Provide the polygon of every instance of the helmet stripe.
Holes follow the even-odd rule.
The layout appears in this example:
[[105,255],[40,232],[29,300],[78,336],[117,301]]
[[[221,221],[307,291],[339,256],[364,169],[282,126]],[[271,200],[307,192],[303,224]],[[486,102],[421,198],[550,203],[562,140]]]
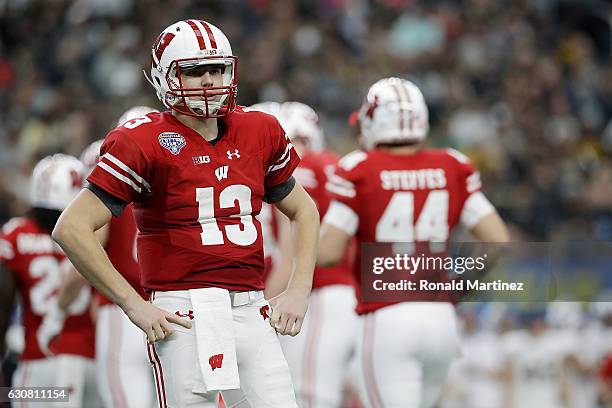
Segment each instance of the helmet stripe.
[[[398,104],[401,108],[402,102],[402,96],[398,84],[393,84],[392,87],[395,92],[398,100]],[[404,133],[404,116],[400,108],[399,115],[399,121],[400,133]]]
[[187,20],[187,22],[194,32],[197,38],[198,43],[201,50],[206,49],[205,45],[204,40],[202,33],[200,29],[193,20]]
[[217,48],[217,44],[213,34],[212,30],[207,22],[200,20],[200,22],[203,26],[208,35],[209,40],[211,44],[211,47],[215,49]]
[[[398,86],[402,95],[404,95],[405,99],[409,105],[410,103],[411,105],[412,101],[410,95],[406,86],[403,82],[402,84]],[[407,117],[408,126],[408,130],[409,132],[413,132],[414,131],[413,126],[413,116],[410,111],[405,111],[404,113]]]

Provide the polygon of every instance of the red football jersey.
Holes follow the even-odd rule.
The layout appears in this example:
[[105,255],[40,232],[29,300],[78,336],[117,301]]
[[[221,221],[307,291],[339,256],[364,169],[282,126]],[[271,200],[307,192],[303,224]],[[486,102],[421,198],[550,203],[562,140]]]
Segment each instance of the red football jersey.
[[[325,151],[320,153],[309,152],[303,155],[300,164],[294,173],[295,178],[304,188],[313,199],[317,205],[321,220],[328,210],[331,198],[325,187],[327,182],[327,174],[333,172],[333,168],[340,157],[330,152]],[[352,255],[355,250],[352,247],[348,248],[341,261],[335,266],[326,268],[316,267],[313,276],[313,289],[329,285],[339,284],[354,285],[354,281],[352,269]]]
[[[53,241],[49,233],[37,225],[32,218],[15,218],[6,223],[0,233],[0,260],[15,276],[23,304],[23,322],[25,329],[25,349],[20,359],[26,360],[46,358],[39,347],[36,334],[49,308],[49,302],[57,295],[63,271],[72,266],[59,246]],[[54,354],[70,354],[93,358],[94,354],[94,326],[88,309],[91,301],[91,289],[87,285],[68,308],[68,314],[61,333],[50,343],[49,348]]]
[[260,211],[266,191],[287,181],[299,162],[299,158],[278,122],[273,116],[257,111],[248,112],[239,107],[224,119],[224,135],[213,145],[199,134],[182,123],[169,112],[155,113],[129,121],[110,132],[101,148],[101,160],[90,175],[88,181],[126,202],[133,202],[135,218],[138,230],[137,247],[142,286],[147,289],[164,291],[208,287],[217,287],[239,291],[263,289],[263,255],[261,225],[255,217]]
[[[432,149],[419,151],[410,155],[397,155],[380,150],[352,152],[342,159],[327,185],[333,199],[339,202],[338,207],[330,209],[331,213],[344,217],[342,229],[354,229],[358,243],[379,242],[447,242],[451,231],[459,221],[466,201],[470,195],[480,190],[481,186],[479,174],[466,156],[452,149]],[[394,303],[381,303],[365,302],[361,299],[360,288],[357,284],[358,305],[357,312],[361,315]],[[352,268],[357,282],[361,282],[359,261]],[[361,248],[358,244],[356,259],[361,259]]]
[[[148,295],[145,292],[140,283],[140,274],[137,260],[136,241],[138,231],[134,219],[132,205],[128,205],[122,214],[118,217],[113,217],[109,223],[109,232],[108,241],[105,249],[110,260],[113,265],[126,279],[144,299],[148,299]],[[113,303],[97,291],[99,305],[104,305]]]

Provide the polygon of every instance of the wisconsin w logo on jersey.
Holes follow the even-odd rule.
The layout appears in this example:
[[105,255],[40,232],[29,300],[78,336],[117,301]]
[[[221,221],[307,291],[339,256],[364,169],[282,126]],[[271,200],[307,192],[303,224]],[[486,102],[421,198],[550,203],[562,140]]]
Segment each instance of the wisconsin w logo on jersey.
[[215,174],[218,180],[221,181],[222,179],[226,179],[228,176],[229,166],[225,165],[227,166],[222,166],[218,168],[215,170]]
[[216,354],[218,355],[214,355],[209,358],[209,366],[210,364],[212,370],[214,371],[215,369],[220,368],[222,367],[223,355],[224,354]]

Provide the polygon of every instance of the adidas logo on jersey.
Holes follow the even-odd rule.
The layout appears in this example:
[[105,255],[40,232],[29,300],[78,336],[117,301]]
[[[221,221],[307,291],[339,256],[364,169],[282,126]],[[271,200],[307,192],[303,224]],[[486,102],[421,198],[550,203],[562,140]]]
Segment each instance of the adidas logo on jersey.
[[228,178],[229,166],[225,165],[227,166],[222,166],[218,168],[215,170],[215,174],[218,180],[220,181],[223,179],[224,179]]

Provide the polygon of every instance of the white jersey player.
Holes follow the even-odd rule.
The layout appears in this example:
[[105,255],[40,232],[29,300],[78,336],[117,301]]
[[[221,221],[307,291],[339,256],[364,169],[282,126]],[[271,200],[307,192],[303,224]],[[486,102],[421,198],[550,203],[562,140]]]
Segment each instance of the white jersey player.
[[[452,229],[460,222],[479,240],[487,242],[507,242],[508,234],[504,224],[493,207],[480,190],[480,175],[463,154],[450,149],[424,149],[422,145],[429,128],[427,106],[419,89],[411,82],[396,78],[386,78],[371,86],[359,111],[363,151],[356,151],[342,158],[327,187],[334,199],[323,221],[318,259],[319,265],[332,265],[339,261],[353,236],[360,242],[446,242]],[[458,354],[459,348],[454,307],[451,303],[412,302],[394,303],[365,301],[358,285],[357,290],[357,312],[360,316],[357,352],[359,383],[363,402],[369,407],[432,407],[436,402],[451,362]],[[355,279],[360,282],[360,246],[354,270]]]
[[530,407],[570,407],[572,398],[570,389],[568,385],[569,359],[574,354],[575,344],[571,339],[564,338],[558,331],[549,329],[544,319],[543,313],[534,312],[524,315],[526,321],[527,329],[509,332],[503,340],[502,351],[507,370],[505,392],[505,400],[508,407]]
[[478,326],[477,315],[468,313],[463,315],[463,328],[461,337],[462,345],[462,356],[453,364],[449,373],[448,384],[448,394],[445,394],[443,408],[500,408],[502,404],[502,389],[500,379],[503,367],[502,356],[499,349],[500,343],[500,336],[496,331]]

